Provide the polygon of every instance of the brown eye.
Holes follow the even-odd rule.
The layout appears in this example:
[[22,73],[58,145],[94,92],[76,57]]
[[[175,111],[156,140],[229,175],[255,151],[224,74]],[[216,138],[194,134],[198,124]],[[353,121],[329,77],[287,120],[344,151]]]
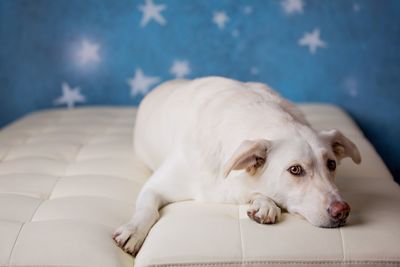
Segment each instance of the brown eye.
[[336,162],[333,160],[327,160],[327,168],[331,171],[335,171],[336,167]]
[[303,168],[299,165],[295,165],[291,166],[288,170],[292,175],[296,176],[300,176],[304,174],[304,172]]

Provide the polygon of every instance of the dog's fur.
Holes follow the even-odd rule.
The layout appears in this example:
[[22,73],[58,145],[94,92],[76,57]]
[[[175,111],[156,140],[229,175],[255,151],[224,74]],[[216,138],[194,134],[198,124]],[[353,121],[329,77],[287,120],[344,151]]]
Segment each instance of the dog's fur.
[[117,229],[113,237],[119,246],[127,252],[136,255],[151,227],[159,218],[159,208],[169,203],[190,199],[221,203],[251,204],[248,213],[249,217],[260,223],[275,223],[278,219],[282,208],[302,216],[314,225],[322,227],[335,227],[345,223],[332,220],[328,211],[333,202],[342,201],[334,182],[335,170],[327,167],[327,160],[338,162],[343,158],[349,156],[358,164],[361,160],[360,153],[353,143],[336,130],[318,132],[311,128],[301,112],[292,104],[261,83],[246,83],[219,77],[209,77],[193,80],[176,80],[164,83],[147,95],[139,107],[134,137],[134,149],[136,154],[154,173],[143,187],[138,197],[134,214],[130,222]]

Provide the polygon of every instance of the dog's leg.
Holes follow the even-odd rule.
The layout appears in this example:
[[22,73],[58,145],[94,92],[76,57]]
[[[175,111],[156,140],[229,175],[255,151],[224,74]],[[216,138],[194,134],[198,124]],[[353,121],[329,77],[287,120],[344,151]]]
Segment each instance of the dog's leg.
[[119,227],[113,234],[113,238],[119,246],[126,252],[131,254],[136,255],[143,243],[149,231],[154,224],[159,218],[159,208],[164,205],[165,201],[164,201],[162,196],[153,190],[149,188],[143,188],[140,193],[136,203],[135,211],[130,221],[126,224]]
[[126,224],[118,228],[113,234],[113,238],[116,242],[124,251],[133,255],[137,254],[152,226],[156,223],[159,218],[159,209],[169,203],[190,198],[188,188],[189,184],[185,176],[181,163],[186,163],[179,157],[172,155],[169,159],[164,162],[153,174],[142,188],[137,199],[134,213],[130,221]]
[[276,205],[274,201],[268,197],[260,194],[253,194],[250,201],[251,205],[247,212],[248,216],[255,221],[262,224],[272,224],[278,221],[280,216],[281,212],[280,208]]

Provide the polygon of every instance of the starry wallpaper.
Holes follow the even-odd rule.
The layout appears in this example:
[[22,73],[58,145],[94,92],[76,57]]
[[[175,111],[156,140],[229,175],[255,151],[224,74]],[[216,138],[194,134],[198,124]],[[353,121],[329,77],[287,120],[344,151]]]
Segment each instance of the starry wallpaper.
[[0,128],[31,111],[52,108],[72,108],[95,105],[128,105],[137,106],[144,95],[161,82],[178,77],[189,78],[211,75],[219,75],[246,81],[260,81],[266,83],[294,102],[319,102],[332,103],[345,109],[357,122],[383,158],[398,182],[400,181],[400,57],[400,1],[388,0],[151,0],[0,0]]

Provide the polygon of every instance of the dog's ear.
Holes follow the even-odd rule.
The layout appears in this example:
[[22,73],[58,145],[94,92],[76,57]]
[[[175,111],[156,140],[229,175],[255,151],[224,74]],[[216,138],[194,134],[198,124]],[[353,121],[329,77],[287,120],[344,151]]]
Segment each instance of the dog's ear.
[[254,175],[258,169],[264,165],[266,161],[267,157],[267,152],[271,146],[271,142],[263,139],[257,140],[247,140],[243,142],[233,154],[231,158],[226,162],[224,169],[224,177],[227,177],[232,170],[238,170],[245,169],[250,175]]
[[332,149],[338,160],[340,160],[346,157],[350,157],[354,162],[358,164],[361,162],[361,158],[360,153],[358,149],[355,144],[342,134],[340,131],[336,130],[331,130],[327,131],[322,131],[318,134],[327,142],[331,144]]

